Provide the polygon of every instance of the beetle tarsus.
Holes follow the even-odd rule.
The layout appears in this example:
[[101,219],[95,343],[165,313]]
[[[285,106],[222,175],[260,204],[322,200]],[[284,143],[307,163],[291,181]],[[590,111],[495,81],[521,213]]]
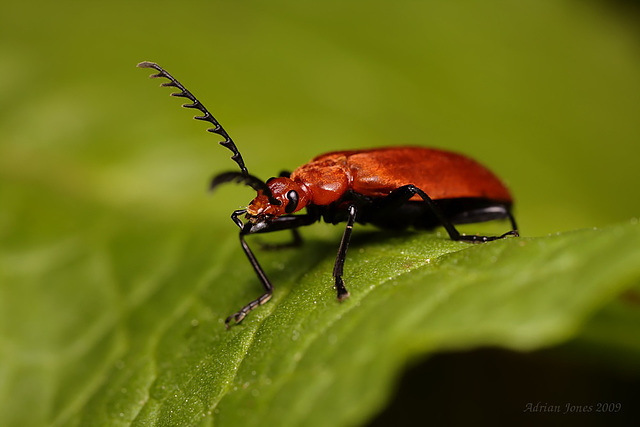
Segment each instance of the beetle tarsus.
[[458,236],[453,240],[467,241],[473,243],[484,243],[497,240],[503,239],[510,236],[519,237],[519,233],[518,230],[511,230],[499,236],[492,236],[470,235],[466,235],[462,234]]
[[239,324],[246,316],[250,312],[259,306],[265,303],[270,299],[272,295],[271,290],[262,295],[258,298],[245,305],[242,309],[235,313],[227,317],[225,321],[225,326],[227,329],[230,327],[230,323],[233,319],[234,324]]
[[337,291],[337,298],[340,303],[350,297],[350,293],[347,290],[344,284],[342,277],[336,277],[335,280],[335,287]]

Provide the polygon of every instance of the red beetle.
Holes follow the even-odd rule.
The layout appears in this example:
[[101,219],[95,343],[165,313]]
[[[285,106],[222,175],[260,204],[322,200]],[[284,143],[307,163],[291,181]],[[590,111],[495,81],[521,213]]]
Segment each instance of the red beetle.
[[[248,173],[237,147],[223,128],[201,103],[180,83],[160,66],[150,62],[142,62],[137,66],[158,70],[150,77],[163,77],[169,79],[161,85],[175,87],[180,91],[171,95],[189,99],[193,103],[182,106],[197,109],[205,115],[194,118],[212,123],[215,127],[208,130],[225,138],[220,144],[230,149],[241,170],[223,173],[214,177],[211,184],[212,189],[222,183],[235,181],[252,187],[258,192],[247,208],[234,211],[231,217],[240,229],[239,237],[243,249],[263,285],[265,293],[226,319],[227,327],[232,320],[238,323],[252,310],[270,299],[273,287],[245,240],[244,235],[292,229],[295,244],[302,243],[297,228],[322,220],[335,224],[346,221],[333,272],[338,299],[343,300],[349,296],[342,278],[346,255],[354,223],[370,223],[383,228],[401,229],[411,227],[428,230],[443,225],[451,239],[475,242],[485,242],[518,235],[517,225],[511,212],[512,198],[508,190],[491,171],[468,157],[448,151],[418,147],[393,147],[332,152],[318,156],[290,173],[284,172],[278,177],[263,181]],[[464,235],[458,232],[454,224],[481,222],[508,218],[513,229],[499,236]],[[293,215],[305,207],[307,213]],[[246,223],[240,219],[241,214],[245,216]]]

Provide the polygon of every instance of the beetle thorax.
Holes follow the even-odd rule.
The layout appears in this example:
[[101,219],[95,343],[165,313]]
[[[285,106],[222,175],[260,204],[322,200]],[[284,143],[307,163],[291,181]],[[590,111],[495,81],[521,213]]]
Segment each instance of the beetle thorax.
[[350,188],[350,184],[353,178],[347,162],[347,156],[340,153],[329,153],[329,154],[321,156],[298,168],[292,172],[291,177],[296,182],[303,183],[306,189],[311,203],[320,206],[326,206],[339,200],[345,193]]
[[266,182],[272,194],[274,199],[281,203],[275,204],[270,201],[268,196],[259,191],[257,196],[252,201],[247,208],[247,217],[251,222],[256,223],[261,222],[287,214],[291,214],[300,210],[308,204],[309,200],[305,186],[289,178],[283,177],[278,178],[272,178]]

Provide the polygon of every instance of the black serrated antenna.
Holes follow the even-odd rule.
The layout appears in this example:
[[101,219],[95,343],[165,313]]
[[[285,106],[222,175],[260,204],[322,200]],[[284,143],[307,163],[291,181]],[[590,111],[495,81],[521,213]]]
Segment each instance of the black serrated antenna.
[[180,92],[171,93],[171,96],[182,97],[190,100],[193,104],[183,104],[182,106],[186,108],[194,108],[202,112],[204,116],[195,116],[194,119],[205,121],[212,123],[216,127],[207,129],[210,132],[215,133],[223,137],[224,141],[219,142],[219,144],[231,150],[233,154],[231,158],[239,165],[243,175],[248,176],[248,172],[241,155],[233,141],[221,125],[211,114],[201,102],[196,99],[194,95],[169,73],[156,63],[145,61],[136,65],[141,68],[153,68],[159,72],[150,76],[152,78],[157,78],[162,77],[166,78],[170,81],[162,83],[161,86],[166,87],[176,87]]

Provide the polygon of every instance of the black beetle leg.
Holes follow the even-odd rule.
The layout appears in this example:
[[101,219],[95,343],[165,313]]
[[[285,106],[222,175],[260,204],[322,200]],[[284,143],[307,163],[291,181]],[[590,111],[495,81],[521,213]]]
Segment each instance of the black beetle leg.
[[452,240],[456,240],[467,241],[479,243],[501,239],[510,236],[517,236],[519,235],[514,217],[506,207],[504,207],[504,215],[508,217],[512,226],[511,230],[499,236],[489,236],[467,235],[462,234],[458,231],[450,220],[444,216],[440,210],[429,196],[421,189],[413,185],[409,184],[394,190],[385,200],[387,203],[394,204],[402,203],[408,201],[416,194],[420,196],[431,211],[435,214],[439,221],[446,230]]
[[513,229],[509,232],[504,234],[508,235],[510,234],[514,236],[519,236],[518,228],[514,217],[508,208],[506,211],[508,218],[510,221],[512,228]]
[[511,224],[512,228],[511,230],[501,235],[497,236],[489,236],[467,235],[463,235],[459,233],[455,239],[452,235],[451,238],[454,240],[468,241],[476,243],[480,243],[497,240],[504,238],[508,236],[513,236],[518,237],[519,233],[515,219],[509,209],[505,206],[498,207],[494,206],[495,207],[487,208],[494,212],[498,209],[501,210],[503,215],[508,218]]
[[231,216],[232,220],[241,228],[239,235],[241,246],[262,284],[265,292],[261,296],[245,305],[237,312],[229,316],[225,321],[226,328],[228,328],[232,320],[237,324],[243,320],[249,312],[268,301],[271,297],[273,292],[273,287],[260,264],[245,240],[244,236],[248,234],[262,233],[289,229],[294,230],[298,227],[311,224],[317,220],[318,216],[314,214],[284,216],[277,218],[268,223],[259,223],[255,224],[248,222],[244,225],[238,216],[245,213],[247,210],[236,210]]
[[250,263],[254,269],[264,288],[265,292],[258,298],[248,303],[237,312],[226,318],[225,323],[227,329],[232,319],[236,323],[241,322],[249,312],[268,301],[271,297],[273,292],[273,287],[265,273],[244,238],[245,235],[249,233],[252,225],[251,223],[247,223],[242,229],[239,234],[240,243]]
[[343,275],[343,269],[352,232],[357,213],[356,205],[350,205],[347,209],[349,215],[346,227],[341,240],[336,259],[333,271],[333,276],[335,280],[335,285],[337,292],[337,297],[339,301],[341,301],[349,297],[349,293],[346,288],[342,277]]
[[297,228],[291,228],[292,236],[292,240],[288,242],[269,244],[271,243],[264,243],[258,242],[261,249],[266,250],[274,250],[287,249],[302,246],[303,240]]

